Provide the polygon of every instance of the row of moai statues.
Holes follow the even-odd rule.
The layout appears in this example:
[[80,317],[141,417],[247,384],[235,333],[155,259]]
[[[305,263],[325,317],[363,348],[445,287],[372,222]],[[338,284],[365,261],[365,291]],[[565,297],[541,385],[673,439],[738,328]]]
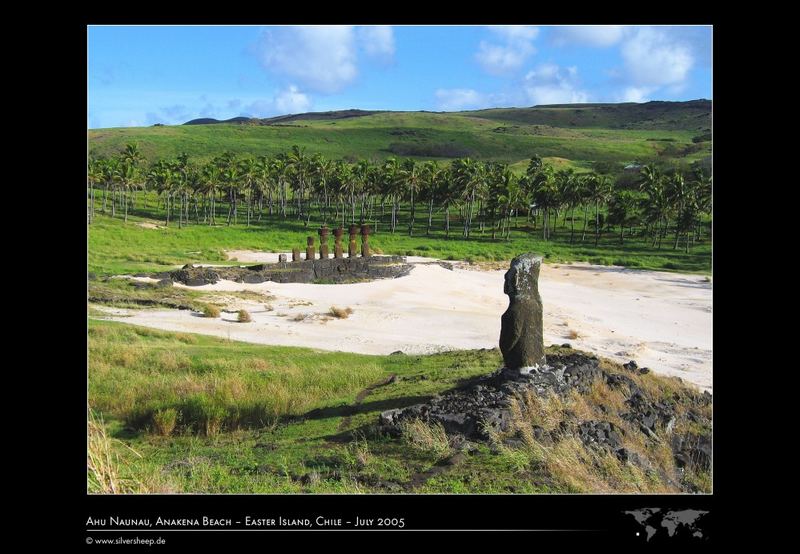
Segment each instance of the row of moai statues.
[[[358,253],[356,238],[359,233],[361,237],[361,257],[370,257],[369,239],[369,235],[371,231],[370,226],[361,224],[363,225],[350,225],[349,232],[348,257],[352,258],[357,257]],[[319,259],[329,259],[329,254],[328,240],[329,234],[329,229],[327,225],[324,225],[317,231],[320,238]],[[333,230],[334,238],[334,258],[343,258],[343,248],[341,242],[344,230],[341,226]],[[313,236],[307,237],[306,260],[311,260],[315,258],[315,240]],[[300,261],[300,250],[296,248],[292,250],[292,262]]]

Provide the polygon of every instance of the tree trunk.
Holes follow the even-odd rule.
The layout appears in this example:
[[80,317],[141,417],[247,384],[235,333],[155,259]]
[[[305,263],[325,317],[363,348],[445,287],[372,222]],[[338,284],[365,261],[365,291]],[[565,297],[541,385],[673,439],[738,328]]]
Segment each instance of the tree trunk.
[[599,242],[599,201],[596,201],[596,215],[595,242],[595,247],[597,247]]
[[433,197],[431,197],[429,204],[429,214],[426,233],[426,236],[429,236],[432,224],[433,199]]
[[409,228],[409,236],[413,236],[413,229],[415,217],[415,210],[414,189],[412,185],[411,190],[411,208]]

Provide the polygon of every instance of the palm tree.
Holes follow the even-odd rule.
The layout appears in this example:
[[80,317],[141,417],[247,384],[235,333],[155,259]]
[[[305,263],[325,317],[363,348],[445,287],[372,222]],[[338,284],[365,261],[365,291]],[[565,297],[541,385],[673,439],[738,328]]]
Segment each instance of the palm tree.
[[624,233],[625,227],[630,225],[631,221],[634,217],[634,213],[636,208],[636,200],[631,191],[625,190],[616,190],[611,199],[609,205],[609,223],[619,225],[620,229],[620,245],[624,245]]
[[550,211],[558,202],[558,191],[553,170],[551,166],[546,166],[534,174],[530,188],[532,192],[531,196],[537,208],[542,211],[543,217],[542,225],[543,231],[543,239],[548,240],[550,236]]
[[677,249],[680,235],[680,221],[684,214],[686,206],[690,196],[686,181],[682,173],[677,169],[667,182],[666,195],[669,202],[676,216],[675,235],[675,239],[673,249]]
[[464,219],[464,224],[463,237],[469,238],[471,230],[473,210],[476,198],[481,194],[485,185],[485,167],[481,164],[469,158],[456,159],[451,165],[454,183],[456,184],[461,193],[461,199],[465,201],[465,205],[466,211]]
[[426,232],[426,236],[430,235],[432,224],[432,218],[434,202],[436,198],[439,187],[439,181],[442,175],[442,171],[436,162],[430,161],[424,163],[421,173],[422,190],[426,192],[429,204],[427,225]]
[[[304,212],[303,204],[305,197],[305,189],[310,171],[310,166],[309,159],[305,152],[305,148],[294,145],[287,157],[287,165],[291,170],[296,180],[295,195],[297,202],[298,219],[302,219]],[[309,214],[305,224],[308,225]]]
[[87,181],[88,189],[87,193],[89,205],[88,210],[88,224],[91,224],[94,218],[95,204],[95,187],[103,182],[105,176],[104,165],[104,160],[94,159],[89,162],[87,174]]
[[612,190],[612,185],[610,179],[605,175],[597,175],[587,183],[587,196],[590,201],[594,202],[595,206],[595,247],[599,244],[600,231],[601,225],[600,226],[599,208],[601,203],[605,203],[610,195]]
[[383,165],[382,194],[389,197],[392,201],[392,209],[390,227],[392,234],[395,231],[398,217],[399,205],[399,200],[401,188],[400,172],[401,170],[400,164],[396,158],[388,158]]
[[276,184],[279,192],[280,206],[281,215],[284,220],[287,216],[287,205],[288,201],[286,187],[289,169],[288,160],[286,154],[280,154],[271,160],[270,165],[270,171],[271,177]]
[[410,196],[410,217],[408,230],[409,236],[413,236],[413,229],[415,218],[415,192],[419,189],[422,178],[421,175],[421,170],[414,160],[408,159],[403,162],[400,174],[406,188],[409,192]]
[[565,218],[568,209],[570,212],[571,223],[570,238],[570,245],[574,240],[574,212],[576,207],[582,202],[584,195],[584,180],[575,175],[573,171],[570,169],[558,173],[557,176],[560,181],[560,195],[565,207]]

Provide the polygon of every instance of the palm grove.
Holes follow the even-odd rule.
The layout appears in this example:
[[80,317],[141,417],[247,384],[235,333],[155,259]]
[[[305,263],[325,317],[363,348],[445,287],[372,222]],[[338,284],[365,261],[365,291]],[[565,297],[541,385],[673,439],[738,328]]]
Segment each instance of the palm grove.
[[[475,231],[505,240],[522,217],[546,241],[554,237],[560,219],[563,234],[568,231],[569,243],[591,241],[598,247],[602,233],[617,233],[620,245],[628,234],[646,236],[653,248],[688,249],[710,231],[711,179],[698,168],[690,171],[647,165],[641,168],[633,187],[615,185],[611,176],[595,172],[577,173],[572,170],[556,170],[534,154],[524,175],[514,175],[507,165],[464,158],[446,164],[389,158],[383,162],[331,160],[296,147],[278,156],[239,157],[227,152],[203,164],[192,163],[186,154],[148,164],[136,144],[130,144],[116,156],[88,161],[88,217],[91,224],[96,210],[126,219],[135,206],[148,203],[147,190],[157,193],[165,225],[225,225],[260,222],[265,215],[299,219],[308,225],[313,215],[324,224],[371,223],[377,233],[381,224],[393,234],[399,229],[411,235],[423,228],[428,236],[434,227],[434,213],[448,238],[456,232],[469,239]],[[459,231],[451,230],[451,221],[459,226]]]

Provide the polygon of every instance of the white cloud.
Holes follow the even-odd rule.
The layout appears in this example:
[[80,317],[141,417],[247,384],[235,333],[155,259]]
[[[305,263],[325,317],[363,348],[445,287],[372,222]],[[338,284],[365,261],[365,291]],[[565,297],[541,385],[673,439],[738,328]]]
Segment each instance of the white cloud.
[[523,80],[522,87],[528,101],[534,105],[578,103],[585,103],[589,101],[589,95],[586,91],[579,89],[579,82],[576,67],[562,68],[554,64],[544,64],[526,74]]
[[262,35],[258,50],[261,62],[267,70],[285,76],[309,89],[325,93],[337,92],[353,81],[358,74],[355,38],[354,29],[349,26],[297,26],[267,30]]
[[286,90],[281,91],[275,96],[274,101],[275,108],[282,114],[301,113],[309,110],[312,101],[308,95],[303,93],[294,85],[290,85]]
[[638,103],[647,102],[651,99],[649,95],[657,89],[653,87],[627,87],[617,99],[620,102],[634,102]]
[[480,93],[472,89],[438,89],[435,93],[437,100],[437,105],[440,110],[447,111],[457,111],[482,107],[485,105],[487,99]]
[[505,75],[521,68],[527,58],[534,54],[536,50],[532,43],[539,33],[538,28],[526,26],[497,26],[488,28],[502,40],[502,44],[485,41],[481,41],[476,55],[476,59],[485,71],[494,75]]
[[386,60],[391,59],[395,52],[395,43],[393,29],[389,26],[365,26],[357,28],[357,37],[360,46],[368,56]]
[[506,26],[489,26],[488,29],[499,36],[504,38],[509,41],[526,40],[528,41],[533,40],[538,36],[539,32],[538,27],[519,25],[508,25]]
[[627,72],[628,80],[635,86],[653,86],[657,87],[667,85],[677,86],[685,82],[694,63],[694,59],[691,49],[687,44],[659,29],[648,27],[640,27],[623,42],[621,51]]
[[609,26],[569,26],[557,27],[553,29],[553,37],[555,44],[560,46],[567,45],[580,45],[596,47],[607,47],[616,44],[622,39],[625,27],[621,26],[607,25]]

